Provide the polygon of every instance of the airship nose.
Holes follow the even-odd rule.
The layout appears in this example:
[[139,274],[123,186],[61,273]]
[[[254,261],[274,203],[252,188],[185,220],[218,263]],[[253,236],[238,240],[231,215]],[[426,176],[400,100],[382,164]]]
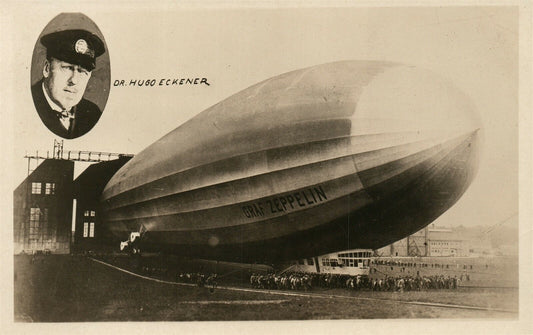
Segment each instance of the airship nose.
[[[368,142],[368,137],[373,137],[372,144],[353,157],[358,176],[366,192],[376,203],[375,219],[383,223],[390,222],[391,235],[389,241],[383,241],[383,245],[423,228],[455,203],[470,185],[477,171],[480,141],[480,122],[470,101],[464,93],[443,79],[431,73],[404,67],[384,73],[371,82],[362,94],[352,120],[352,146],[357,147],[360,142]],[[404,223],[394,225],[399,220]]]
[[[475,130],[449,139],[436,138],[405,143],[390,147],[363,153],[354,157],[355,163],[359,178],[367,193],[376,201],[387,199],[400,203],[408,194],[411,198],[414,193],[419,198],[413,206],[419,208],[423,207],[424,203],[438,201],[442,205],[442,201],[454,203],[461,196],[473,179],[477,170],[479,146],[479,131]],[[451,205],[440,207],[448,209]]]

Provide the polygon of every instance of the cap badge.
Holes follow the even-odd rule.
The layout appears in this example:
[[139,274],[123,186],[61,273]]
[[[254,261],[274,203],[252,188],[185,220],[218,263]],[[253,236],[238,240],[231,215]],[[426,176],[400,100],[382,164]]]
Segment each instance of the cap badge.
[[75,46],[75,50],[77,53],[84,54],[87,52],[88,48],[87,42],[83,39],[80,39],[76,41]]

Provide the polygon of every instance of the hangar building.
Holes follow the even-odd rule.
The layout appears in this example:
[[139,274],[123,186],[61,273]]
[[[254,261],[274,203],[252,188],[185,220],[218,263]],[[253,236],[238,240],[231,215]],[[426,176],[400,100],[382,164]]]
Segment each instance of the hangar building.
[[[14,254],[39,252],[38,251],[63,254],[90,248],[96,243],[101,243],[105,236],[99,224],[99,200],[101,192],[114,173],[132,157],[132,155],[105,153],[84,152],[80,151],[63,153],[61,144],[59,148],[54,145],[54,157],[25,156],[29,159],[43,160],[33,171],[28,170],[28,177],[14,190]],[[74,180],[74,167],[75,161],[94,162]],[[73,220],[73,215],[76,229],[72,232]]]
[[99,198],[106,184],[119,168],[123,166],[131,157],[123,156],[114,160],[92,164],[81,174],[73,181],[73,191],[75,202],[75,221],[74,242],[73,246],[76,251],[91,249],[98,245],[99,246],[106,237],[105,232],[102,228],[101,222]]
[[72,182],[74,170],[74,162],[66,160],[46,159],[14,190],[14,239],[15,253],[27,252],[37,250],[49,250],[55,253],[69,253],[72,216]]

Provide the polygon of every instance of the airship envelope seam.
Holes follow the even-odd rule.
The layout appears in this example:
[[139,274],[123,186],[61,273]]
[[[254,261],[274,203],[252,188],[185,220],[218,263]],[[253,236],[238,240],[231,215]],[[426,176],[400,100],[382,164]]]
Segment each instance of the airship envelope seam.
[[198,257],[246,261],[292,259],[322,254],[349,248],[379,248],[426,226],[457,202],[473,179],[477,169],[479,145],[478,134],[479,120],[468,97],[451,83],[434,73],[411,66],[377,61],[341,61],[290,72],[265,80],[212,106],[152,144],[124,165],[107,184],[101,197],[104,224],[115,240],[124,239],[130,232],[143,231],[142,247],[147,250],[163,251]]

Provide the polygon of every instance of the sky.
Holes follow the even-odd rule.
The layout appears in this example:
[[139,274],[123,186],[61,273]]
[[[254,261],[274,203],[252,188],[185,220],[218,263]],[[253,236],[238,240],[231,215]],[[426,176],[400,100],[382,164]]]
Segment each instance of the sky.
[[[56,137],[43,126],[34,108],[30,92],[31,58],[37,39],[46,25],[62,11],[81,11],[96,24],[104,36],[110,57],[111,89],[102,117],[93,130],[78,139],[64,141],[64,150],[85,150],[135,154],[208,107],[260,81],[295,69],[341,60],[383,60],[408,64],[432,71],[448,79],[463,91],[473,102],[481,119],[483,140],[478,175],[461,199],[435,223],[445,225],[473,225],[517,224],[518,217],[518,10],[510,7],[342,8],[256,8],[168,9],[161,6],[155,9],[129,6],[104,6],[66,7],[35,5],[31,11],[15,6],[6,24],[10,30],[9,48],[13,51],[6,60],[10,66],[7,108],[12,126],[8,131],[13,140],[9,182],[12,190],[24,180],[27,170],[26,153],[51,151]],[[133,80],[191,78],[206,78],[210,85],[183,86],[123,87],[112,85],[117,80]],[[80,173],[87,165],[77,164],[76,174]]]

